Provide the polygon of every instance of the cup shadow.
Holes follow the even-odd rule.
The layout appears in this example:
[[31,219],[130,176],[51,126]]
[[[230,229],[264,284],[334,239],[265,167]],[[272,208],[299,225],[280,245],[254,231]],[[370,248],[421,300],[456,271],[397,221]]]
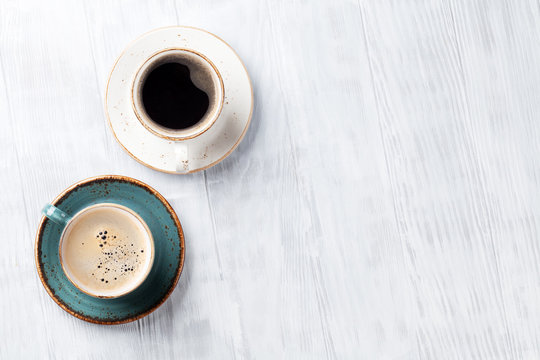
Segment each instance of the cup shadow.
[[108,326],[97,324],[88,323],[89,326],[94,326],[102,328],[113,333],[136,329],[142,333],[147,329],[154,328],[150,325],[155,322],[159,323],[159,327],[165,329],[164,334],[173,334],[173,330],[175,314],[178,310],[178,307],[184,303],[184,299],[189,290],[191,273],[190,268],[190,262],[185,259],[183,271],[175,288],[167,300],[153,312],[147,316],[132,322],[124,324]]
[[252,113],[250,124],[243,139],[234,151],[222,161],[220,163],[213,167],[204,171],[214,175],[218,175],[232,171],[233,167],[238,163],[244,161],[251,149],[253,143],[259,134],[260,132],[260,122],[259,109],[258,105],[260,100],[258,96],[257,85],[252,77],[253,97],[254,95]]
[[163,305],[147,317],[136,321],[137,322],[146,320],[149,322],[158,322],[167,334],[173,334],[173,329],[175,317],[175,313],[180,311],[179,307],[181,307],[184,303],[184,299],[189,290],[191,282],[190,279],[191,275],[190,262],[186,258],[184,262],[184,267],[178,283],[168,299],[167,299]]

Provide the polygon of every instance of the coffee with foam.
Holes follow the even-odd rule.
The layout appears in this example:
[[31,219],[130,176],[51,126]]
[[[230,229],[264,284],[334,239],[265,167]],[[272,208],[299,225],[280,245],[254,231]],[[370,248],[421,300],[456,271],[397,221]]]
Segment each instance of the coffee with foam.
[[154,256],[152,235],[144,221],[136,214],[128,208],[115,204],[98,204],[85,209],[75,215],[64,230],[60,246],[60,255],[63,269],[67,276],[80,290],[94,296],[105,297],[115,297],[123,295],[133,290],[144,281],[152,266]]

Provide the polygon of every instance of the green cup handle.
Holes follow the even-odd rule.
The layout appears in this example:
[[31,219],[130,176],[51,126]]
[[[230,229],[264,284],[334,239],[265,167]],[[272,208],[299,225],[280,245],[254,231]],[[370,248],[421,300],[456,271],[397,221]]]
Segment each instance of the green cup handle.
[[72,218],[71,216],[54,206],[50,204],[48,204],[44,206],[42,210],[42,214],[55,223],[62,226],[66,226],[67,224]]

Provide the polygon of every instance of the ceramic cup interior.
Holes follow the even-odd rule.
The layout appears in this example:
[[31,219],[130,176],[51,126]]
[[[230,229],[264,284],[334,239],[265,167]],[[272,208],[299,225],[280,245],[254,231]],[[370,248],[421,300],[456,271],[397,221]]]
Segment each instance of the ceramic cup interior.
[[78,289],[91,296],[103,298],[113,298],[122,296],[131,292],[141,285],[148,275],[152,267],[154,258],[154,243],[152,235],[144,220],[129,208],[116,204],[103,203],[88,207],[76,213],[67,224],[62,234],[59,246],[59,254],[62,267],[67,277]]
[[[201,54],[191,50],[183,49],[167,49],[153,55],[140,66],[133,79],[132,92],[133,109],[140,122],[150,131],[158,136],[175,141],[190,139],[200,135],[210,128],[218,118],[224,103],[224,90],[222,77],[212,62]],[[171,67],[178,64],[185,68],[193,85],[200,91],[204,92],[207,97],[207,109],[201,117],[194,123],[186,127],[179,128],[172,126],[165,126],[150,115],[151,111],[148,107],[148,89],[151,85],[155,87],[154,82],[157,73],[165,71],[165,67]],[[176,116],[180,119],[189,111],[179,106]],[[163,89],[162,93],[165,97],[170,93],[170,89]],[[166,79],[173,79],[172,75]],[[182,93],[179,97],[182,101]]]

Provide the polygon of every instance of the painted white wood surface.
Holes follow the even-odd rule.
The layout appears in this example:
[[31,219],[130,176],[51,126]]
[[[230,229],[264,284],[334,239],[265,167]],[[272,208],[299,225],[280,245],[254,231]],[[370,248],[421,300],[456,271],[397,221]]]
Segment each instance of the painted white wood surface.
[[[0,259],[0,359],[31,358],[269,358],[460,359],[536,359],[540,357],[540,249],[538,235],[540,223],[540,9],[536,0],[399,1],[383,0],[335,1],[72,1],[0,1],[0,125],[1,244]],[[33,255],[34,238],[41,206],[75,181],[98,174],[125,174],[149,183],[170,200],[185,228],[187,252],[184,272],[171,298],[157,311],[136,323],[107,327],[89,324],[67,315],[47,296],[36,274]],[[103,97],[106,80],[114,61],[129,41],[152,28],[176,24],[197,26],[216,33],[236,49],[251,75],[256,96],[252,126],[238,149],[221,164],[202,173],[176,177],[147,169],[130,158],[114,140],[104,118]]]

